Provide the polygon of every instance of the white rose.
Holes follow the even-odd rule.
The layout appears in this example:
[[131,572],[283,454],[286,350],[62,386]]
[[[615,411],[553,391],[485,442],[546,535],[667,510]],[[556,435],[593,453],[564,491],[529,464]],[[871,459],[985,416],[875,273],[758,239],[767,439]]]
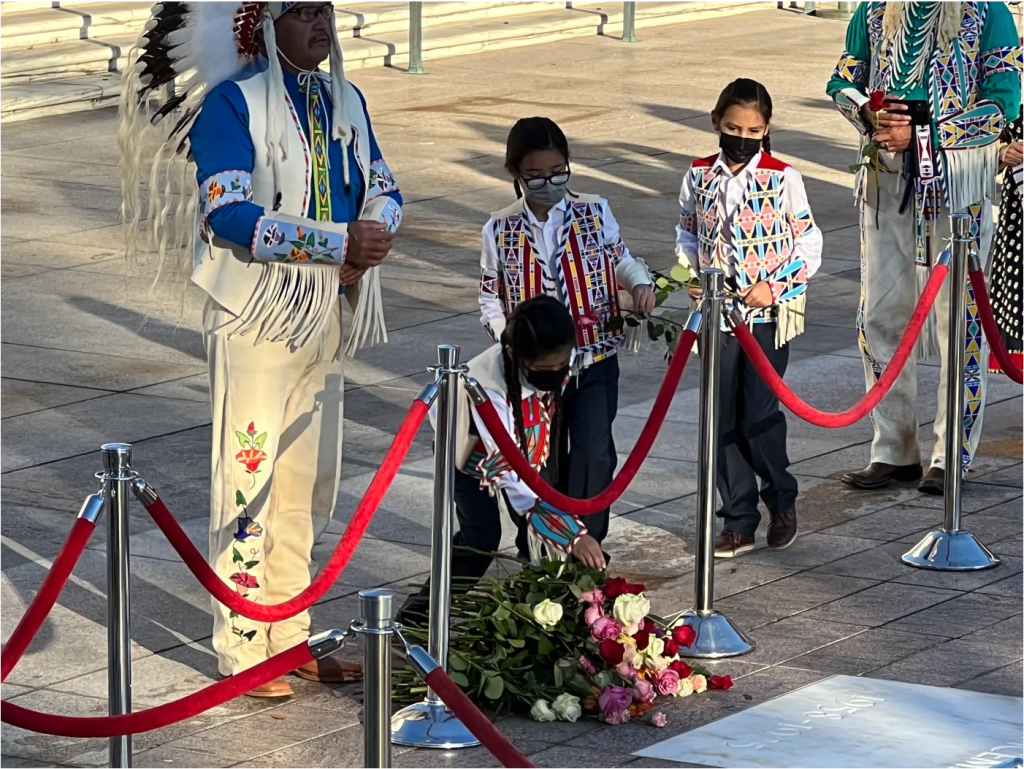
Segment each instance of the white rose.
[[557,697],[551,705],[551,709],[560,721],[576,722],[582,713],[579,698],[567,693],[563,693]]
[[664,652],[664,643],[663,639],[653,635],[650,635],[648,645],[642,653],[649,658],[661,657]]
[[707,690],[707,681],[704,675],[698,674],[692,674],[688,679],[692,685],[694,693],[700,694]]
[[556,720],[556,715],[552,710],[548,702],[542,699],[536,701],[530,710],[530,717],[534,720],[540,722],[552,722]]
[[621,625],[635,627],[647,616],[651,609],[650,601],[642,595],[624,594],[616,597],[612,610],[613,616]]
[[533,615],[535,620],[546,630],[550,630],[554,628],[563,616],[563,607],[559,604],[548,599],[545,599],[533,607]]
[[680,680],[678,688],[674,696],[679,697],[685,697],[694,693],[694,689],[692,681],[688,678],[685,678]]

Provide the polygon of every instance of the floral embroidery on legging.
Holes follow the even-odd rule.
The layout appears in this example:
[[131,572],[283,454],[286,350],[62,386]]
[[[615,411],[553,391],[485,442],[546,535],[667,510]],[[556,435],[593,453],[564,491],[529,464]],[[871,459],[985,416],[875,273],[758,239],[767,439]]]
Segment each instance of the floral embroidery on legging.
[[[235,504],[242,509],[237,518],[237,528],[232,546],[232,563],[237,570],[229,578],[242,598],[253,600],[252,591],[261,588],[257,578],[249,572],[260,564],[260,549],[256,547],[244,547],[247,540],[262,537],[263,528],[248,515],[247,501],[241,490],[236,490]],[[240,615],[232,610],[229,615],[231,623],[231,632],[239,638],[241,642],[249,642],[258,634],[256,629],[245,630],[237,626]],[[265,433],[261,438],[265,439]],[[243,552],[247,549],[248,553]]]
[[262,449],[267,437],[267,432],[257,433],[254,422],[250,422],[246,431],[235,430],[235,432],[242,449],[235,457],[236,461],[244,465],[246,473],[251,476],[251,483],[250,488],[255,488],[256,482],[256,475],[260,472],[259,465],[269,457]]

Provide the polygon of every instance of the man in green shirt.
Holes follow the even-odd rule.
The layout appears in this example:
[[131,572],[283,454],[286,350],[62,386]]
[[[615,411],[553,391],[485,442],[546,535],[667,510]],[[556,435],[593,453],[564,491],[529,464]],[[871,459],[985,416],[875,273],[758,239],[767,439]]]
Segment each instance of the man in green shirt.
[[[1009,10],[1003,2],[861,2],[847,30],[846,47],[827,86],[827,93],[861,135],[864,160],[854,187],[861,212],[862,297],[858,321],[859,342],[865,364],[866,386],[872,386],[888,363],[918,301],[920,290],[936,257],[950,237],[950,213],[969,213],[973,219],[972,234],[984,264],[992,237],[992,212],[1000,131],[1020,111],[1021,42]],[[877,489],[894,482],[919,482],[922,493],[942,494],[945,468],[946,344],[950,318],[948,280],[942,289],[919,343],[919,355],[943,354],[931,467],[923,474],[918,438],[916,361],[909,360],[887,396],[873,412],[874,436],[868,468],[846,474],[842,481],[856,488]],[[967,292],[968,331],[964,346],[966,396],[961,468],[966,473],[980,439],[986,384],[986,357],[972,291]]]

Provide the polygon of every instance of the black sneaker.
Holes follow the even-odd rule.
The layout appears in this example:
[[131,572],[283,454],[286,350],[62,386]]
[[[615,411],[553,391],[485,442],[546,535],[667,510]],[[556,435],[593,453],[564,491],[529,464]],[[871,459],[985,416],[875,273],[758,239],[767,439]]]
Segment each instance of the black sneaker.
[[767,546],[772,549],[783,549],[792,544],[797,535],[797,518],[795,504],[790,508],[779,513],[771,513],[767,535]]

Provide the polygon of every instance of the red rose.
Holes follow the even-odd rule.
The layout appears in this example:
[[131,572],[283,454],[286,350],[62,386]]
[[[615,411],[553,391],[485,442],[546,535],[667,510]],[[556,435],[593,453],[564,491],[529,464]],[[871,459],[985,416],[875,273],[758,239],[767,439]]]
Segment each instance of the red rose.
[[666,657],[673,657],[679,652],[679,644],[672,639],[666,639],[664,642],[664,650],[663,655]]
[[708,689],[727,690],[729,689],[734,685],[730,675],[721,676],[717,675],[712,675],[708,680]]
[[885,95],[883,91],[877,90],[871,92],[869,96],[869,109],[873,112],[881,111],[886,105]]
[[633,635],[634,640],[636,641],[637,649],[641,651],[645,650],[648,647],[650,638],[650,632],[646,630],[638,631]]
[[683,647],[689,647],[696,639],[696,631],[688,626],[682,625],[673,629],[672,637],[674,641]]
[[599,653],[606,664],[613,667],[622,662],[624,654],[624,646],[616,641],[612,640],[604,640],[599,646]]
[[255,434],[256,431],[255,428],[254,422],[250,422],[247,429],[247,432],[251,434]]
[[613,599],[626,592],[627,583],[625,579],[620,577],[613,577],[606,580],[603,589],[606,597]]
[[636,584],[626,584],[624,592],[628,594],[642,594],[645,590],[645,585],[638,583]]
[[686,663],[680,660],[676,660],[669,664],[669,669],[674,670],[679,675],[680,679],[688,678],[692,673],[692,667]]

